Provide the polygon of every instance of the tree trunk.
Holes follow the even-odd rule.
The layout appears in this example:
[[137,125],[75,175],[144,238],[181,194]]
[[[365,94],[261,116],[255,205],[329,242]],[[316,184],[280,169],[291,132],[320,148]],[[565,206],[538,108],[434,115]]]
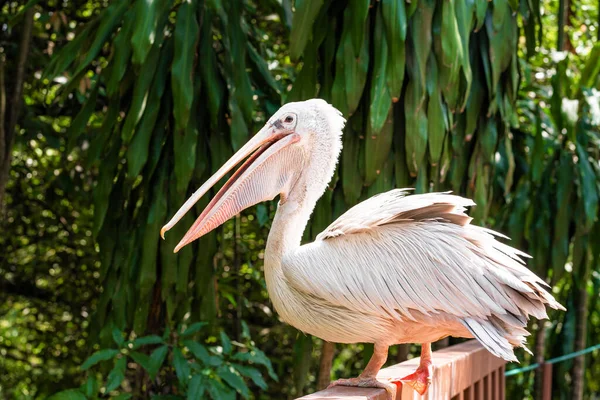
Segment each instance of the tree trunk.
[[[587,313],[588,293],[586,289],[587,280],[584,280],[578,288],[577,300],[576,323],[575,352],[585,349],[586,343],[587,319]],[[585,379],[585,354],[574,358],[572,377],[573,386],[572,397],[573,400],[579,400],[583,399]]]
[[573,46],[570,41],[570,39],[566,32],[566,27],[571,25],[571,19],[572,13],[571,0],[560,0],[559,3],[558,26],[557,49],[559,51],[569,51],[575,53],[575,50]]
[[440,349],[445,348],[449,346],[449,337],[444,337],[446,338],[441,339],[434,343],[434,350],[436,351]]
[[323,390],[328,386],[330,382],[332,363],[335,351],[335,343],[324,341],[322,346],[318,379],[317,384],[317,390]]
[[[535,357],[535,362],[541,365],[545,359],[545,350],[546,332],[545,325],[543,321],[538,321],[538,330],[537,334],[535,338],[535,349],[534,353]],[[543,378],[543,372],[541,368],[535,369],[535,399],[542,400]]]
[[408,358],[409,349],[409,345],[407,344],[399,344],[397,348],[396,363],[400,363],[407,360]]
[[15,73],[10,77],[10,81],[15,83],[12,92],[12,96],[7,100],[6,94],[5,69],[5,64],[4,55],[0,55],[0,211],[3,210],[5,190],[8,182],[11,163],[11,156],[15,133],[15,129],[20,113],[23,101],[22,94],[25,71],[31,41],[34,11],[32,6],[25,13],[22,24],[21,39],[19,45],[19,49]]

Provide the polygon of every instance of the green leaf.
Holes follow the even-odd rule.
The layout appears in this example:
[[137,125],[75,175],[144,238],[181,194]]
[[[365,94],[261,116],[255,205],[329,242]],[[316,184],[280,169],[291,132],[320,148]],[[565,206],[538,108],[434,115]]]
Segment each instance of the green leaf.
[[189,380],[190,372],[190,366],[188,362],[184,356],[179,348],[173,348],[173,364],[174,364],[177,377],[180,383],[185,386]]
[[245,339],[250,339],[251,337],[250,330],[248,325],[246,321],[242,320],[241,321],[241,329],[242,327],[241,337]]
[[492,118],[488,118],[481,121],[486,125],[479,126],[477,134],[482,151],[483,159],[484,160],[492,161],[496,150],[498,139],[498,135],[497,122]]
[[116,94],[122,80],[129,65],[130,56],[132,51],[132,47],[130,44],[131,35],[134,27],[136,26],[135,21],[136,14],[135,13],[136,9],[132,7],[125,15],[122,27],[116,36],[113,42],[114,51],[113,56],[110,62],[110,68],[106,70],[107,74],[106,83],[106,90],[109,97],[112,97]]
[[119,354],[119,350],[115,349],[105,349],[97,351],[93,354],[81,365],[80,370],[87,370],[92,366],[102,361],[106,361],[111,359]]
[[[407,67],[413,65],[408,70],[411,79],[419,79],[419,86],[424,88],[426,84],[427,61],[432,47],[432,22],[436,1],[430,0],[420,0],[414,14],[411,19],[409,26],[410,35],[409,36],[410,40],[407,40],[407,53],[412,55],[410,64],[407,57]],[[420,94],[424,97],[424,92]],[[418,99],[422,102],[422,97]]]
[[266,390],[267,388],[267,384],[264,379],[260,371],[255,368],[242,365],[238,364],[232,364],[233,368],[234,368],[242,375],[249,378],[261,389]]
[[[147,297],[151,293],[157,278],[156,273],[156,268],[159,234],[161,225],[164,223],[167,208],[166,197],[167,177],[166,158],[163,158],[162,168],[158,168],[159,174],[152,182],[151,198],[154,200],[151,204],[147,219],[147,225],[143,233],[142,241],[144,248],[141,258],[138,275],[139,295],[139,304],[147,304]],[[140,332],[144,330],[147,319],[147,307],[145,312],[137,311],[134,318],[134,330]]]
[[553,276],[553,282],[556,282],[562,273],[569,254],[569,244],[570,240],[569,233],[569,229],[573,212],[573,205],[571,201],[574,186],[573,184],[575,177],[572,162],[572,157],[567,151],[561,154],[557,170],[556,195],[556,203],[557,211],[554,220],[554,232],[552,244],[552,267],[555,273]]
[[583,71],[581,72],[581,76],[578,87],[580,91],[585,88],[589,88],[593,87],[598,78],[600,74],[600,42],[594,45],[587,58]]
[[293,382],[297,391],[301,391],[305,385],[312,360],[311,354],[312,356],[313,342],[312,337],[301,332],[297,332],[293,350],[293,363],[294,367],[293,372]]
[[230,354],[232,350],[232,346],[231,341],[224,331],[222,330],[221,329],[220,334],[224,354]]
[[[370,0],[350,0],[348,6],[351,16],[350,20],[352,25],[348,28],[351,32],[352,43],[355,57],[359,57],[363,43],[363,37],[366,31],[362,28],[365,26],[370,6]],[[403,3],[402,1],[397,3]]]
[[577,143],[577,152],[579,160],[578,164],[579,186],[579,196],[583,203],[585,216],[584,223],[585,228],[589,229],[595,224],[598,211],[598,203],[599,199],[597,185],[598,179],[594,172],[587,153],[581,144]]
[[393,109],[390,102],[390,107],[388,111],[387,117],[380,131],[376,133],[368,128],[365,143],[365,152],[364,181],[365,185],[371,185],[378,177],[381,173],[384,165],[388,158],[392,145],[394,132],[393,125]]
[[177,15],[177,19],[175,24],[174,41],[174,53],[171,71],[171,83],[173,95],[173,113],[175,120],[175,128],[177,132],[184,130],[187,126],[194,97],[194,71],[193,67],[199,30],[198,22],[196,18],[196,1],[186,0],[180,5]]
[[199,132],[195,113],[190,120],[184,131],[176,131],[174,134],[174,141],[173,150],[176,155],[174,162],[174,168],[176,184],[176,188],[179,193],[185,193],[193,174],[196,163],[197,147]]
[[163,36],[158,30],[163,28],[159,26],[159,21],[161,17],[168,14],[167,10],[170,4],[169,0],[137,0],[134,6],[136,15],[143,17],[136,19],[133,33],[131,39],[131,43],[133,51],[133,56],[132,60],[135,65],[142,65],[145,61],[157,37]]
[[68,138],[67,151],[68,153],[72,151],[80,135],[84,132],[85,128],[97,105],[98,85],[97,82],[90,92],[89,96],[85,102],[85,103],[71,123],[66,133],[66,137]]
[[97,163],[103,156],[103,152],[108,141],[113,133],[115,124],[116,124],[120,110],[120,104],[119,100],[111,101],[111,102],[105,115],[104,120],[101,126],[98,130],[94,130],[94,134],[91,140],[86,159],[86,166],[89,168]]
[[346,127],[344,135],[342,135],[343,149],[341,156],[341,165],[340,172],[343,192],[345,200],[348,205],[353,205],[358,202],[363,186],[363,182],[359,166],[357,161],[360,157],[360,153],[361,141],[364,140],[364,135],[361,139],[362,131],[362,113],[356,113],[349,121]]
[[133,342],[133,349],[137,349],[142,346],[146,345],[157,344],[163,344],[165,343],[164,339],[159,336],[155,335],[148,335],[150,336],[139,337],[141,338],[136,338]]
[[[489,15],[486,21],[486,29],[489,39],[489,60],[491,67],[491,85],[488,86],[491,98],[495,95],[500,79],[501,74],[507,69],[512,59],[512,54],[518,37],[517,24],[511,21],[512,17],[507,13],[506,17],[503,21],[502,27],[499,30],[496,26],[496,22]],[[494,4],[499,3],[496,0]]]
[[269,70],[266,60],[261,56],[250,42],[248,42],[247,47],[249,57],[260,74],[266,84],[279,95],[282,91],[281,84],[277,81],[275,79]]
[[261,203],[257,205],[256,210],[256,216],[260,227],[264,227],[265,226],[269,219],[269,213],[267,208],[266,205]]
[[81,54],[81,49],[86,40],[90,37],[90,31],[95,28],[100,19],[97,18],[86,24],[84,29],[76,34],[75,37],[56,54],[52,57],[50,62],[42,74],[42,79],[52,80],[57,76],[64,73],[69,67],[77,55]]
[[186,328],[184,332],[180,335],[183,337],[187,337],[193,335],[201,330],[204,326],[205,326],[209,324],[206,322],[195,322]]
[[148,104],[148,98],[150,93],[150,89],[159,61],[163,36],[162,34],[153,47],[146,61],[141,67],[135,82],[132,98],[126,117],[121,129],[121,137],[125,143],[129,143],[134,135],[135,129],[141,119]]
[[121,393],[116,396],[112,397],[111,396],[111,400],[127,400],[131,398],[132,396],[132,394],[130,393]]
[[126,357],[122,357],[116,360],[114,368],[110,372],[107,378],[105,388],[105,392],[108,393],[118,388],[121,384],[124,379],[125,375],[126,365]]
[[428,125],[428,140],[430,159],[431,166],[437,166],[441,157],[447,128],[445,112],[445,105],[442,98],[442,94],[438,85],[437,63],[433,53],[430,57],[428,65],[429,69],[429,74],[428,89],[429,97],[427,105]]
[[75,76],[85,68],[98,54],[114,30],[121,21],[123,16],[129,5],[129,0],[122,0],[113,2],[102,12],[100,25],[93,36],[94,39],[83,60],[79,65],[73,75]]
[[[382,7],[378,11],[375,22],[374,43],[376,43],[372,76],[369,116],[370,135],[377,136],[380,132],[390,112],[392,100],[387,82],[386,70],[388,57],[388,47],[385,34],[382,13]],[[387,153],[382,158],[387,159]]]
[[163,346],[159,347],[152,352],[150,356],[151,364],[151,369],[148,371],[151,379],[154,380],[164,361],[168,352],[168,345]]
[[226,2],[227,10],[229,17],[228,30],[229,40],[227,43],[230,57],[225,60],[228,62],[229,74],[230,77],[228,81],[230,94],[229,105],[229,109],[231,117],[230,129],[231,145],[236,152],[247,140],[249,133],[248,127],[252,120],[254,105],[253,97],[254,93],[251,85],[250,76],[246,70],[246,49],[247,37],[242,28],[243,22],[242,14],[243,2]]
[[128,176],[133,179],[139,175],[148,158],[150,143],[154,130],[160,124],[159,113],[170,113],[163,107],[162,100],[168,75],[168,71],[172,57],[173,47],[173,41],[169,40],[163,45],[154,78],[148,96],[143,115],[136,129],[132,140],[127,150],[127,154]]
[[112,337],[117,346],[122,347],[125,341],[124,337],[123,336],[123,332],[122,332],[117,328],[113,328],[112,333]]
[[223,384],[219,381],[215,379],[208,380],[209,385],[208,387],[208,391],[213,400],[236,400],[236,392]]
[[386,78],[389,91],[393,101],[397,102],[400,96],[404,78],[405,70],[405,44],[407,24],[404,1],[384,0],[381,3],[381,11],[385,28],[386,41],[388,48],[388,57],[386,69]]
[[405,110],[405,119],[406,133],[405,139],[407,166],[412,176],[416,175],[423,160],[427,149],[428,131],[428,121],[423,104],[421,101],[421,93],[426,92],[421,88],[418,80],[410,80],[406,90],[404,106]]
[[258,364],[263,365],[267,368],[270,377],[276,381],[278,381],[278,378],[273,369],[271,361],[268,358],[261,350],[255,348],[247,352],[240,352],[235,354],[232,358],[233,360],[242,361],[249,361]]
[[71,390],[67,390],[59,392],[49,397],[47,400],[86,400],[86,396],[80,391],[76,389],[69,389]]
[[323,4],[323,0],[296,0],[295,5],[295,11],[293,16],[292,25],[290,36],[290,56],[293,61],[298,60],[300,56],[303,52],[311,36],[311,34],[315,20]]
[[99,389],[99,385],[97,380],[95,376],[91,374],[90,374],[87,379],[84,385],[85,395],[89,398],[93,398],[97,396]]
[[207,388],[204,377],[201,375],[194,375],[191,379],[188,387],[187,394],[187,400],[195,400],[202,399],[205,392]]
[[153,369],[154,366],[152,361],[150,357],[146,354],[134,351],[130,351],[129,355],[133,360],[147,371],[152,372],[154,368]]
[[[212,31],[211,24],[203,23],[200,44],[200,54],[202,54],[202,60],[199,64],[203,90],[206,94],[207,98],[207,107],[209,111],[210,121],[210,127],[213,129],[218,129],[219,122],[221,117],[222,107],[225,95],[225,85],[220,74],[216,56],[213,48]],[[205,19],[210,21],[212,14],[206,10]]]
[[347,117],[351,116],[356,110],[363,94],[367,79],[369,62],[369,42],[370,40],[368,19],[362,28],[366,31],[358,58],[354,53],[354,47],[352,43],[352,26],[350,23],[351,16],[349,8],[344,13],[344,30],[342,34],[341,42],[337,50],[335,60],[336,58],[335,76],[332,88],[332,103],[336,107]]
[[241,376],[235,372],[235,370],[230,366],[226,365],[222,365],[217,371],[218,376],[224,380],[228,385],[232,387],[246,399],[249,398],[250,393],[248,388]]
[[222,364],[222,358],[215,356],[211,356],[205,346],[197,342],[192,341],[188,340],[182,343],[187,347],[197,360],[200,360],[204,365],[209,366],[218,366]]

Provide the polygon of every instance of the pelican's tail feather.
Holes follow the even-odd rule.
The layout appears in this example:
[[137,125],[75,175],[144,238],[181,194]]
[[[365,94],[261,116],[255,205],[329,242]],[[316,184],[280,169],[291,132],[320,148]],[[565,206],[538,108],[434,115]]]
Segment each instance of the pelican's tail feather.
[[496,356],[508,361],[514,362],[518,362],[513,350],[514,346],[522,347],[529,351],[525,346],[525,338],[522,334],[511,335],[499,326],[491,321],[471,318],[465,318],[461,320],[463,324],[480,343],[489,351]]

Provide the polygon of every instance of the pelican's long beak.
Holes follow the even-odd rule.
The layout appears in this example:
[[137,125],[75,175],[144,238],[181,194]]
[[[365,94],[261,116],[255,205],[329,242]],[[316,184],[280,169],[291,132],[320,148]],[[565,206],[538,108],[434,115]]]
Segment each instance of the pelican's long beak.
[[164,239],[165,232],[172,228],[192,207],[199,199],[225,175],[241,162],[248,157],[246,161],[225,184],[204,210],[179,243],[175,248],[174,252],[178,251],[184,246],[214,229],[244,209],[265,200],[269,200],[277,196],[284,188],[294,170],[298,169],[298,163],[302,163],[301,150],[289,145],[300,141],[300,136],[293,131],[284,131],[279,124],[273,126],[267,125],[239,150],[207,181],[189,198],[166,225],[161,230],[161,235]]

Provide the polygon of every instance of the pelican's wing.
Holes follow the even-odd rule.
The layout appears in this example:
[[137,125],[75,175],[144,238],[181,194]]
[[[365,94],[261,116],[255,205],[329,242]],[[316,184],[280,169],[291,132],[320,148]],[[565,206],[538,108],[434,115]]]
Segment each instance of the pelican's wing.
[[311,243],[284,257],[282,265],[286,279],[297,289],[352,310],[374,313],[386,317],[417,320],[424,315],[429,317],[439,313],[454,315],[492,352],[507,359],[514,359],[511,345],[521,345],[524,340],[526,321],[529,315],[546,319],[545,303],[555,308],[563,308],[543,288],[544,282],[525,267],[521,258],[528,255],[495,240],[493,231],[470,224],[471,219],[464,212],[466,207],[475,204],[470,200],[445,193],[436,193],[406,196],[404,190],[394,190],[371,198],[349,210],[334,222]]

